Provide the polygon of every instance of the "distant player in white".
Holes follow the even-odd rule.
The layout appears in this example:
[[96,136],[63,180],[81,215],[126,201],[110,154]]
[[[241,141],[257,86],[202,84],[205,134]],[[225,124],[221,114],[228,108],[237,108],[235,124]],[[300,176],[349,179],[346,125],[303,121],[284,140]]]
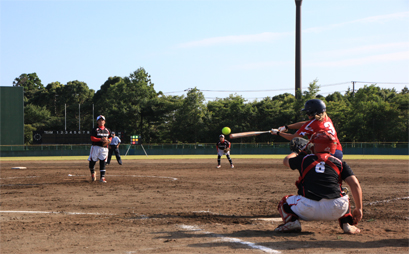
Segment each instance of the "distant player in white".
[[219,141],[216,145],[218,157],[217,156],[217,161],[218,163],[217,168],[221,168],[221,156],[225,154],[230,164],[231,168],[234,168],[234,166],[230,156],[230,152],[231,144],[228,140],[226,140],[224,135],[222,134],[220,135],[219,136]]
[[105,117],[101,115],[97,117],[98,126],[91,130],[91,138],[92,144],[89,159],[88,157],[89,164],[89,168],[91,172],[92,181],[96,181],[96,175],[94,167],[97,161],[99,160],[100,168],[100,182],[106,183],[105,174],[106,170],[105,169],[105,161],[108,155],[108,150],[107,146],[111,140],[111,134],[109,129],[105,127]]

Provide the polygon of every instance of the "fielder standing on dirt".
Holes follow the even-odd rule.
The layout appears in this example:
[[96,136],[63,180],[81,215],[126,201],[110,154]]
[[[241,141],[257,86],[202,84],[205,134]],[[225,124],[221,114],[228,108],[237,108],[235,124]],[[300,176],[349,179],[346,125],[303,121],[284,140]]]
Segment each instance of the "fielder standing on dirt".
[[220,135],[219,136],[219,142],[216,144],[218,157],[217,160],[218,163],[217,168],[221,168],[221,157],[222,155],[226,155],[226,156],[229,161],[231,169],[232,168],[234,168],[234,166],[230,157],[230,153],[231,143],[227,140],[226,140],[224,135],[222,134]]
[[[284,222],[275,229],[276,232],[301,232],[301,227],[300,220],[310,221],[325,220],[329,221],[338,219],[340,226],[345,233],[350,234],[356,234],[361,232],[355,225],[363,218],[362,190],[358,180],[349,166],[345,163],[330,154],[335,152],[337,144],[334,136],[325,131],[321,131],[313,134],[311,137],[312,146],[310,147],[312,154],[307,154],[302,150],[298,155],[294,152],[284,158],[283,164],[293,170],[297,169],[300,175],[296,185],[298,189],[297,195],[288,195],[282,198],[277,208]],[[353,197],[355,205],[355,209],[351,212],[348,195],[342,190],[342,181],[345,181],[350,187]]]
[[122,165],[122,162],[119,150],[119,146],[121,142],[120,138],[114,134],[116,133],[114,132],[111,133],[112,137],[113,137],[109,146],[109,152],[107,161],[106,165],[109,165],[111,160],[112,154],[114,153],[116,157],[116,159],[119,165]]
[[89,168],[91,172],[91,180],[92,182],[96,181],[96,177],[95,166],[96,163],[99,159],[100,171],[100,182],[106,183],[105,174],[106,170],[105,169],[105,162],[108,155],[108,145],[111,141],[111,134],[109,129],[105,127],[105,117],[101,115],[97,117],[97,122],[98,126],[92,129],[91,134],[91,138],[92,144],[90,152],[90,155],[88,159],[89,163]]
[[[310,121],[305,121],[279,127],[278,129],[272,129],[271,133],[282,137],[286,139],[291,141],[295,138],[299,139],[305,136],[310,137],[314,133],[323,130],[327,132],[335,137],[337,142],[337,147],[334,156],[341,160],[343,159],[343,154],[342,147],[338,139],[336,131],[332,121],[329,117],[326,112],[326,107],[325,103],[321,100],[317,99],[311,99],[306,102],[304,108],[302,109],[307,115]],[[293,134],[289,133],[285,133],[290,129],[299,129]]]

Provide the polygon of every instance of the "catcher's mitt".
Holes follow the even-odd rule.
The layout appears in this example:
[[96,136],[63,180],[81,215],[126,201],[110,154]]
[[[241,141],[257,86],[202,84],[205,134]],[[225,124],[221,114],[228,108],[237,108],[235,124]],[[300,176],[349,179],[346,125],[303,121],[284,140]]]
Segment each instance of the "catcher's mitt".
[[310,149],[313,145],[312,143],[308,144],[309,141],[303,138],[298,137],[294,137],[290,142],[290,149],[292,152],[299,153],[303,150],[308,154],[311,153],[311,149]]
[[110,143],[109,139],[108,139],[104,137],[102,138],[101,139],[102,145],[103,147],[107,147]]
[[225,150],[224,148],[224,153],[228,153],[226,152],[230,151],[230,148],[226,148]]

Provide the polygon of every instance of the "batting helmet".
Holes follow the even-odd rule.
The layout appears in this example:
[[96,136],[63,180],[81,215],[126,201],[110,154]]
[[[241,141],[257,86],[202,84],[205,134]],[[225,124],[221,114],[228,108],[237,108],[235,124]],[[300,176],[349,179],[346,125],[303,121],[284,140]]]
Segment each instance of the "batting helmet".
[[322,113],[326,111],[326,107],[325,103],[321,100],[317,99],[311,99],[306,102],[304,107],[301,111],[305,111],[307,115],[314,116],[318,114]]
[[337,144],[336,140],[334,136],[325,131],[320,131],[313,134],[310,139],[310,142],[314,144],[313,149],[314,153],[329,153],[334,154],[336,150]]

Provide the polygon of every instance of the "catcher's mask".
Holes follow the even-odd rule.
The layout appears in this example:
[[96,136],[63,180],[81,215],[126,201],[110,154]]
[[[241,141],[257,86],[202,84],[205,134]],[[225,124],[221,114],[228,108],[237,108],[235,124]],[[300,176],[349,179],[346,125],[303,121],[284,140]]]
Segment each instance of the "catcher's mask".
[[329,153],[334,154],[336,150],[337,144],[336,140],[334,136],[325,131],[320,131],[313,134],[310,139],[310,142],[314,144],[313,148],[311,149],[316,153]]
[[312,116],[313,116],[317,115],[326,111],[326,107],[325,103],[321,100],[317,99],[311,99],[306,102],[304,107],[301,111],[305,111],[307,115]]

